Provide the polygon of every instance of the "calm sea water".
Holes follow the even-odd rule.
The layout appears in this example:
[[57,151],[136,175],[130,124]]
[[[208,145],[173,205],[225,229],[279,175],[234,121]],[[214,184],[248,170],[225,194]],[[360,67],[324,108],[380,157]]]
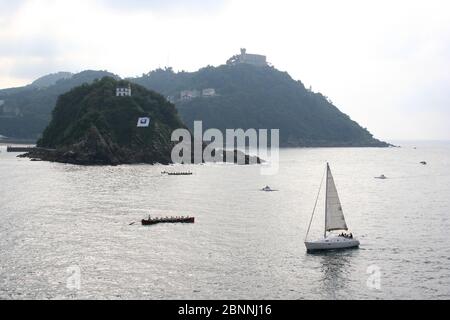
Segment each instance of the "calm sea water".
[[[262,176],[258,166],[208,165],[182,167],[195,172],[193,176],[171,177],[159,174],[168,167],[143,165],[110,167],[86,167],[31,161],[7,154],[3,145],[0,158],[0,299],[213,299],[417,299],[450,299],[450,143],[423,143],[390,149],[287,149],[281,151],[280,168],[278,175]],[[326,161],[330,162],[349,226],[362,243],[358,250],[306,255],[303,241]],[[129,225],[149,215],[194,215],[198,222],[193,225],[162,225],[143,227],[139,224]],[[323,226],[323,203],[321,199],[313,226],[312,237],[321,235]],[[280,191],[270,193],[258,191],[266,184]],[[381,174],[388,176],[388,180],[373,179]],[[427,160],[428,166],[419,165],[422,160]]]

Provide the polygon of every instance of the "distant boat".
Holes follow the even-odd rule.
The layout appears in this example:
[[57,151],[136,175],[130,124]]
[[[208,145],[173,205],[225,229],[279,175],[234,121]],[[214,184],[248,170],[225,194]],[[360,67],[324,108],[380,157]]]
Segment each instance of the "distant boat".
[[[324,250],[329,250],[355,248],[359,247],[360,243],[358,239],[354,238],[352,234],[347,234],[348,229],[343,212],[341,204],[329,164],[327,162],[326,171],[326,185],[325,208],[325,214],[324,237],[321,239],[314,241],[308,241],[308,237],[322,186],[323,182],[323,177],[319,190],[314,208],[309,225],[305,240],[305,245],[308,252]],[[338,235],[334,231],[341,231],[342,233]]]
[[272,189],[268,186],[265,187],[260,190],[266,192],[270,192],[277,191]]
[[193,217],[173,217],[157,218],[153,218],[149,217],[148,219],[144,219],[141,221],[142,225],[146,226],[150,225],[154,225],[162,223],[195,223],[195,218]]
[[382,179],[383,180],[388,178],[383,174],[378,177],[375,177],[375,179]]
[[425,165],[427,165],[427,162],[426,161],[422,161],[421,163],[420,161],[420,164]]

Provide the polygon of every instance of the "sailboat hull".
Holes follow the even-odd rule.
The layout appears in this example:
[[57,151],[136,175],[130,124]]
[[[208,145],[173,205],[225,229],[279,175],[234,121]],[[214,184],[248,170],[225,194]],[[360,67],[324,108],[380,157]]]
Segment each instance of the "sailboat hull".
[[353,248],[358,248],[360,244],[359,240],[355,239],[351,239],[342,237],[332,237],[334,238],[329,238],[308,242],[310,241],[304,242],[308,252],[320,251],[331,250],[348,249]]

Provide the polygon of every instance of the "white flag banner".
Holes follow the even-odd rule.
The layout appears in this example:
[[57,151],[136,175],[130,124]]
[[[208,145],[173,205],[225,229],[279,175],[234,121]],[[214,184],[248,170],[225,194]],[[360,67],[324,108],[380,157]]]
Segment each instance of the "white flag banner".
[[138,120],[137,127],[149,127],[150,123],[150,118],[148,117],[142,117],[144,118],[139,118]]

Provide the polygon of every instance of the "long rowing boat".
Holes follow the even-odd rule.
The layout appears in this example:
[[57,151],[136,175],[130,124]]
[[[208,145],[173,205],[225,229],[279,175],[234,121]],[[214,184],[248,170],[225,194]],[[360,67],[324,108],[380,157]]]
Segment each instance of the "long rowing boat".
[[142,221],[142,225],[148,226],[149,225],[153,225],[161,223],[195,223],[195,218],[193,217],[168,217],[164,218],[155,218],[143,219]]

